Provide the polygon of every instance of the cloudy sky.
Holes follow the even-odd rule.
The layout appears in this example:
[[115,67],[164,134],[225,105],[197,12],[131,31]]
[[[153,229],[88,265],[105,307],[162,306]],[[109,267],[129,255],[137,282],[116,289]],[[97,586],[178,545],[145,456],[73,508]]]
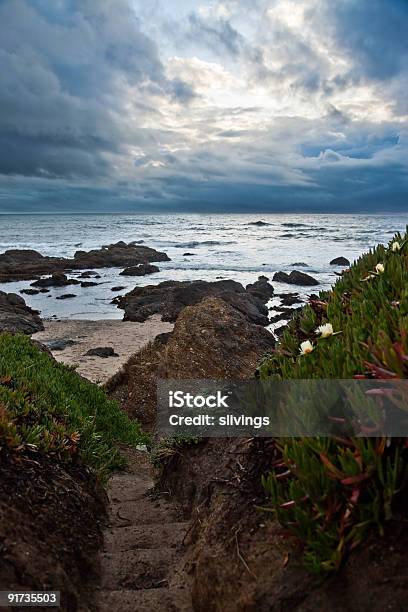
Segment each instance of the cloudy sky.
[[0,212],[81,211],[374,211],[408,211],[408,0],[395,0],[147,0],[0,0]]

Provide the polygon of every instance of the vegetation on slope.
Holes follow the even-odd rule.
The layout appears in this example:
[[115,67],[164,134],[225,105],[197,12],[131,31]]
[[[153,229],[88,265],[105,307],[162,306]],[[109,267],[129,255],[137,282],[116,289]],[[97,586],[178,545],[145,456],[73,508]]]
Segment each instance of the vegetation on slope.
[[46,353],[39,350],[26,336],[2,334],[0,338],[0,457],[5,454],[18,461],[24,456],[32,457],[39,452],[62,462],[79,462],[91,468],[103,479],[114,469],[124,464],[115,446],[118,441],[133,445],[147,441],[137,423],[128,419],[115,402],[108,399],[103,390],[76,374],[74,370],[56,362]]
[[[275,442],[275,455],[271,472],[263,476],[263,484],[273,511],[281,522],[300,538],[305,548],[305,562],[313,572],[332,571],[339,567],[347,553],[361,542],[369,530],[376,526],[382,534],[387,522],[402,516],[407,494],[408,438],[282,438]],[[408,237],[397,234],[388,246],[381,245],[360,258],[338,281],[331,292],[325,292],[309,303],[289,325],[273,355],[267,358],[259,369],[260,378],[295,379],[365,378],[372,379],[408,379]]]

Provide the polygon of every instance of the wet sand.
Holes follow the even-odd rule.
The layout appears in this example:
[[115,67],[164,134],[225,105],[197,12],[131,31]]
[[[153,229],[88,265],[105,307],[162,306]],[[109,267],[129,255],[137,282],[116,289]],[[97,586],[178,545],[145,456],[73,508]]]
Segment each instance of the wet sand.
[[[169,332],[173,329],[173,324],[161,321],[160,315],[154,315],[143,323],[131,322],[125,322],[118,320],[74,320],[44,321],[45,331],[36,333],[32,337],[46,345],[53,341],[73,341],[75,344],[68,345],[62,350],[56,350],[50,346],[51,351],[55,359],[68,365],[74,365],[79,373],[91,381],[100,384],[105,382],[122,367],[127,360],[143,346],[154,340],[158,334]],[[97,347],[112,347],[118,355],[117,357],[101,357],[84,355],[88,350]]]

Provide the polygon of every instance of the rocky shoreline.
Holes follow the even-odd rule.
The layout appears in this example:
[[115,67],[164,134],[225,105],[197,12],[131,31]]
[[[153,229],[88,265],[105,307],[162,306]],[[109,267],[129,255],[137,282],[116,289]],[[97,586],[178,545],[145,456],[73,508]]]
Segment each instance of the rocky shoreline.
[[72,259],[45,256],[34,250],[21,250],[17,249],[9,250],[0,255],[0,282],[7,282],[21,280],[37,279],[41,276],[67,272],[75,270],[87,270],[91,268],[128,267],[148,264],[152,262],[169,261],[169,257],[164,253],[149,247],[132,242],[128,244],[122,241],[116,243],[103,246],[99,249],[88,251],[76,251]]
[[[234,280],[207,281],[203,280],[169,281],[135,287],[126,293],[115,296],[111,302],[124,312],[123,321],[106,319],[96,321],[63,319],[43,322],[39,311],[29,307],[21,296],[14,293],[0,292],[0,331],[32,335],[47,346],[57,360],[76,367],[80,373],[94,382],[104,383],[121,368],[124,363],[145,344],[154,340],[157,335],[168,332],[186,307],[193,307],[210,298],[215,298],[232,307],[251,324],[270,328],[276,338],[282,333],[288,322],[301,307],[304,297],[297,292],[276,293],[267,276],[261,275],[258,280],[245,286]],[[0,282],[16,280],[31,280],[30,287],[19,290],[21,294],[31,296],[67,287],[67,291],[53,296],[59,300],[76,298],[75,286],[81,289],[101,284],[98,268],[123,268],[119,275],[130,278],[155,273],[160,269],[151,262],[169,261],[169,255],[134,241],[128,244],[122,241],[90,251],[77,251],[72,258],[49,257],[32,250],[9,250],[0,255]],[[293,270],[290,274],[275,272],[272,283],[285,283],[304,287],[317,285],[319,281],[304,272]],[[122,285],[106,288],[117,293],[127,288]],[[348,261],[338,257],[330,265],[343,265]],[[95,354],[85,354],[93,350]]]

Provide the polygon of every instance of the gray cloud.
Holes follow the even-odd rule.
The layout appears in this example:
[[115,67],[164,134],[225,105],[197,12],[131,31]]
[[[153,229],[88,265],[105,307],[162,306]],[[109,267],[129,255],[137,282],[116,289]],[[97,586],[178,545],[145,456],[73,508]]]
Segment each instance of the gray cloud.
[[[191,87],[179,79],[168,79],[155,43],[141,32],[140,26],[127,0],[70,1],[66,0],[56,3],[21,0],[5,0],[0,5],[0,59],[2,68],[0,75],[0,172],[7,174],[48,175],[52,177],[99,177],[108,175],[112,164],[112,155],[119,154],[129,139],[142,146],[147,136],[133,124],[125,123],[131,106],[134,110],[138,100],[144,103],[145,111],[154,110],[155,97],[166,97],[186,104],[194,95]],[[140,104],[137,112],[143,113]]]
[[[136,14],[132,0],[0,0],[0,212],[32,210],[293,210],[407,210],[408,133],[406,90],[408,79],[408,56],[405,34],[408,21],[407,4],[401,0],[337,0],[268,0],[226,0],[205,10],[197,9],[198,2],[183,3],[184,10],[166,20],[171,8],[180,9],[177,0],[164,12],[159,0]],[[304,10],[298,21],[290,19],[295,8]]]
[[353,73],[357,76],[363,75],[368,78],[387,80],[407,70],[408,53],[407,34],[408,12],[408,3],[404,0],[392,0],[385,2],[381,0],[340,0],[342,1],[328,3],[327,8],[334,27],[338,43],[346,49],[354,60]]

